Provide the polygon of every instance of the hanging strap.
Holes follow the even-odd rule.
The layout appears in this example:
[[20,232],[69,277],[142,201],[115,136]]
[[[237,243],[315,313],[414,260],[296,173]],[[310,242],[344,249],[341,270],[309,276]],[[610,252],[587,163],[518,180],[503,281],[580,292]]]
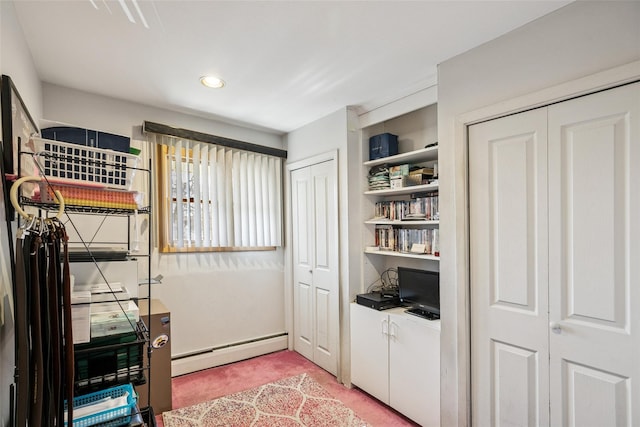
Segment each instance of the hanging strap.
[[65,365],[65,378],[67,407],[68,426],[73,426],[73,407],[74,385],[75,376],[74,375],[74,349],[72,331],[71,297],[70,273],[68,247],[68,236],[63,226],[61,232],[64,253],[63,266],[63,280],[62,280],[64,335]]
[[42,326],[41,307],[40,284],[41,280],[46,276],[46,268],[43,275],[43,269],[47,266],[42,262],[44,257],[44,250],[40,236],[36,236],[32,241],[30,256],[30,260],[31,278],[29,287],[31,300],[30,308],[31,332],[31,351],[30,380],[31,384],[29,418],[29,426],[37,427],[42,426],[43,409],[44,363],[42,340]]
[[14,293],[14,297],[16,348],[15,356],[16,362],[15,378],[16,386],[16,394],[15,399],[16,403],[15,418],[16,426],[22,427],[27,425],[29,406],[30,379],[29,368],[30,363],[29,340],[29,334],[28,327],[29,323],[28,304],[28,277],[30,273],[30,267],[26,264],[29,260],[29,256],[31,244],[31,237],[26,233],[20,233],[16,240],[16,281]]
[[62,284],[60,272],[60,243],[57,226],[55,226],[53,232],[49,233],[49,238],[47,243],[48,267],[49,265],[47,280],[50,337],[49,338],[49,353],[50,357],[48,369],[50,373],[48,377],[48,390],[50,398],[50,406],[47,415],[49,420],[48,425],[61,425],[55,420],[62,420],[63,412],[62,369],[62,332],[60,319],[61,315],[61,302],[59,288]]

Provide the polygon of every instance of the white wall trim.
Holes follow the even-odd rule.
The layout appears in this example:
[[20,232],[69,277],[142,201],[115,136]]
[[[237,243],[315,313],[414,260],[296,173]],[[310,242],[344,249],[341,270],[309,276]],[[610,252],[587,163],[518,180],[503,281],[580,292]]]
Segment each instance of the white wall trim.
[[286,164],[286,169],[288,172],[320,163],[333,160],[338,160],[338,150],[336,149],[310,157],[294,162]]
[[239,361],[285,349],[287,348],[287,335],[267,339],[244,344],[217,349],[206,353],[178,359],[172,360],[171,367],[172,367],[171,376],[174,377],[222,365]]
[[[571,81],[462,114],[456,117],[454,135],[454,151],[461,154],[456,159],[457,178],[454,187],[454,210],[463,214],[456,214],[455,223],[455,233],[457,268],[456,279],[458,320],[457,342],[459,359],[457,363],[458,395],[459,407],[471,408],[471,383],[470,370],[471,364],[470,341],[470,303],[469,217],[468,202],[469,195],[468,176],[468,136],[467,127],[472,124],[486,120],[535,108],[613,87],[640,79],[640,60],[575,80]],[[467,409],[466,425],[472,425],[471,410]]]
[[635,61],[630,63],[578,79],[557,85],[499,103],[488,106],[460,115],[456,121],[457,126],[461,123],[467,125],[494,118],[523,111],[528,109],[540,107],[571,98],[595,92],[634,81],[640,78],[640,61]]
[[437,89],[437,81],[433,81],[433,85],[390,103],[377,108],[368,112],[364,113],[359,116],[360,128],[370,126],[410,112],[423,107],[437,103],[438,92]]

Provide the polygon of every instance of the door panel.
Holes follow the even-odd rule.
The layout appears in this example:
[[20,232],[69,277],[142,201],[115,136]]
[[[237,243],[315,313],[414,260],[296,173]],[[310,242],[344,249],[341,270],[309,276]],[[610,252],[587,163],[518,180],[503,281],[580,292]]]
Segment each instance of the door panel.
[[539,426],[538,418],[541,408],[537,398],[541,393],[537,380],[540,375],[540,351],[517,347],[509,344],[492,341],[491,362],[493,376],[492,383],[497,385],[491,404],[492,417],[495,421],[494,426]]
[[[615,228],[615,224],[623,224],[626,210],[624,196],[625,180],[627,176],[625,153],[629,143],[628,136],[624,136],[624,129],[628,124],[623,115],[618,114],[611,117],[597,118],[574,124],[562,125],[560,155],[560,185],[562,209],[561,228],[565,231],[562,237],[562,256],[566,274],[563,280],[565,285],[566,313],[563,317],[584,321],[624,326],[625,314],[625,288],[628,284],[621,280],[616,280],[616,276],[623,280],[624,257],[627,236],[619,233],[626,230],[624,226]],[[594,233],[594,224],[600,232]],[[615,189],[621,189],[621,194],[617,193]]]
[[470,237],[472,362],[472,414],[474,426],[548,425],[548,407],[543,402],[548,401],[548,356],[547,197],[547,148],[546,109],[540,109],[494,121],[471,126],[469,132]]
[[563,387],[566,391],[567,402],[566,421],[566,426],[631,426],[629,418],[631,397],[631,379],[562,360]]
[[315,347],[316,351],[327,353],[331,353],[332,345],[330,341],[332,335],[329,329],[331,312],[330,308],[331,304],[330,297],[330,291],[316,287],[315,298],[316,326],[315,330],[316,334],[316,342]]
[[535,206],[535,200],[531,200],[530,184],[533,184],[532,170],[535,159],[534,150],[535,133],[531,132],[490,141],[487,146],[490,165],[488,172],[488,196],[490,221],[487,247],[492,264],[490,273],[491,277],[490,300],[494,309],[535,311],[536,307],[535,295],[536,289],[534,271],[527,267],[535,262],[532,258],[535,254],[535,240],[531,238],[534,225],[530,220],[528,209]]
[[639,268],[640,202],[640,83],[549,106],[549,130],[550,152],[549,174],[550,242],[550,319],[556,327],[550,335],[551,405],[551,419],[556,425],[581,426],[611,425],[620,426],[640,424],[640,318],[640,272]]
[[306,348],[312,346],[313,338],[313,329],[312,324],[313,320],[310,315],[305,315],[305,313],[311,313],[313,308],[312,303],[312,290],[310,284],[298,283],[297,286],[297,303],[299,312],[298,321],[296,325],[296,332],[298,343]]
[[330,225],[329,218],[332,213],[329,211],[330,203],[327,199],[329,195],[329,176],[325,175],[323,170],[318,167],[314,167],[314,175],[313,179],[314,189],[314,194],[315,232],[315,267],[327,269],[330,268],[330,244],[329,240],[332,236],[328,234]]

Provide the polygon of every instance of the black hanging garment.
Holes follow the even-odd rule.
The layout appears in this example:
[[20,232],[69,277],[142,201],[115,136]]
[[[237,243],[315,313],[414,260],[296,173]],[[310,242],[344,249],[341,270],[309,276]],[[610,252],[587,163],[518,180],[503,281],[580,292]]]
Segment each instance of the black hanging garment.
[[[64,426],[64,401],[68,401],[68,420],[73,420],[74,362],[74,351],[72,334],[70,273],[67,246],[68,237],[64,225],[56,219],[31,221],[31,225],[20,230],[16,243],[15,333],[16,337],[16,398],[15,419],[17,427]],[[64,257],[61,264],[61,242],[64,246]]]

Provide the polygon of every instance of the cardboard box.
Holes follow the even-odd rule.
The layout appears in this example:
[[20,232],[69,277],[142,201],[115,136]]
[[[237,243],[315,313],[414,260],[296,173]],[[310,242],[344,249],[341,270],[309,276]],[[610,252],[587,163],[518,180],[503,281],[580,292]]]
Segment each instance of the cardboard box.
[[391,166],[389,168],[389,174],[390,178],[399,177],[404,176],[409,174],[410,165],[408,164],[403,164],[399,165]]
[[428,183],[428,181],[432,176],[430,175],[418,173],[417,174],[411,173],[407,178],[407,185],[410,186],[419,185]]
[[397,177],[390,179],[390,188],[393,189],[398,189],[407,186],[407,176],[405,175],[406,176]]

